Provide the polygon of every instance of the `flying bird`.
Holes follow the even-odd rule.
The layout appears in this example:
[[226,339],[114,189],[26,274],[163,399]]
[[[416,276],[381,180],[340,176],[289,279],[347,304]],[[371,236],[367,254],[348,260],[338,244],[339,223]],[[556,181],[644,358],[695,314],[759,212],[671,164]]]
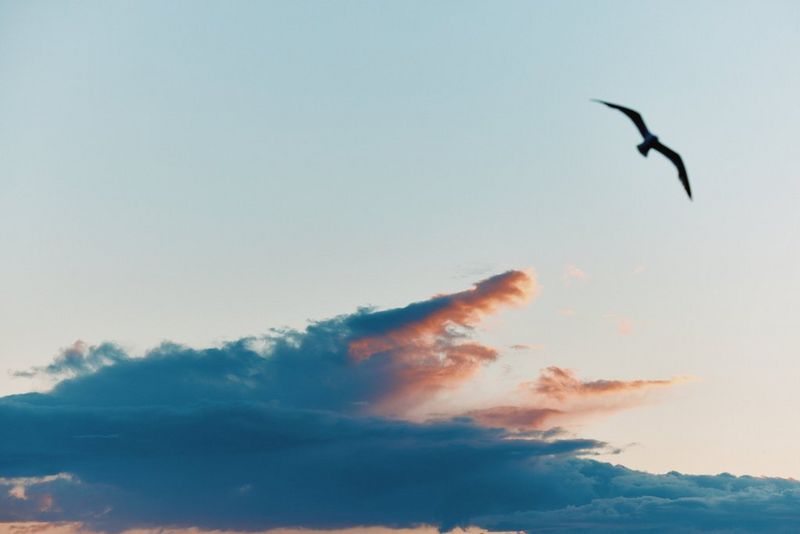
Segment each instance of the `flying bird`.
[[691,201],[692,195],[687,173],[686,169],[680,155],[663,144],[659,141],[658,137],[651,133],[646,126],[644,121],[641,116],[637,111],[615,104],[600,100],[594,99],[593,100],[620,111],[633,121],[642,136],[645,140],[636,147],[642,155],[646,157],[650,149],[654,149],[662,154],[666,157],[674,164],[678,171],[678,176],[686,191]]

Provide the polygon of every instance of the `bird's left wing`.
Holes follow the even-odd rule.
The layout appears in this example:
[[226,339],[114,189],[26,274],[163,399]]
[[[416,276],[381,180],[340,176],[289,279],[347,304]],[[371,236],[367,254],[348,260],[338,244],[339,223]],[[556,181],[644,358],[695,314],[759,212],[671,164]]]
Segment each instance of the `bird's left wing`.
[[661,153],[669,159],[676,167],[678,171],[678,175],[691,201],[692,198],[692,194],[685,166],[680,155],[666,146],[659,142],[652,147],[657,151]]
[[643,138],[645,138],[649,135],[651,135],[640,113],[632,109],[619,105],[597,99],[593,99],[593,101],[604,104],[609,107],[620,111],[626,115],[636,126]]

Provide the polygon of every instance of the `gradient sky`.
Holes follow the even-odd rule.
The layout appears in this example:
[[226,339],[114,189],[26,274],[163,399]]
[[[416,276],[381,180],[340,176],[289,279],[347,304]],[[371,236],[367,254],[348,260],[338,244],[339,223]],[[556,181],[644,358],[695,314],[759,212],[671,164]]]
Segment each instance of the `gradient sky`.
[[[387,309],[466,289],[482,279],[513,269],[533,269],[539,291],[527,306],[502,311],[481,322],[475,338],[501,352],[497,362],[477,373],[471,386],[448,400],[450,407],[498,398],[551,365],[573,370],[581,379],[662,380],[688,375],[697,379],[650,395],[638,407],[566,424],[570,435],[604,441],[623,451],[603,459],[651,472],[730,473],[800,478],[798,443],[800,295],[798,131],[800,122],[800,4],[790,1],[576,2],[194,2],[0,2],[0,396],[48,388],[48,381],[11,375],[47,363],[78,339],[94,346],[110,340],[136,356],[166,340],[203,348],[285,326],[297,328],[369,305]],[[621,114],[589,101],[600,98],[637,108],[661,139],[684,155],[696,200],[688,202],[670,164],[656,153],[644,160],[636,151],[638,132]]]

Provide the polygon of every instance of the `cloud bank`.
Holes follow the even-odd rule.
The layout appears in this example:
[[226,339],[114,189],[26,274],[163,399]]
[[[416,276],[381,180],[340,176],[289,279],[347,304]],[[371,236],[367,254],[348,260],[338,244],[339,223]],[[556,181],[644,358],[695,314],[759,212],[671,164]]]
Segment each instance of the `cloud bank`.
[[472,289],[385,311],[366,309],[309,325],[304,331],[278,331],[201,350],[166,343],[141,357],[132,357],[112,344],[71,346],[49,366],[31,371],[63,377],[50,392],[0,397],[0,522],[76,522],[96,531],[114,532],[132,528],[195,527],[206,529],[253,530],[288,527],[341,528],[369,525],[400,527],[431,525],[443,529],[469,525],[496,530],[572,530],[594,526],[600,530],[732,530],[762,527],[800,529],[800,485],[793,481],[725,476],[651,475],[587,459],[608,446],[592,439],[566,439],[547,424],[574,409],[576,399],[587,402],[668,386],[674,381],[580,381],[569,371],[553,367],[522,389],[519,405],[486,407],[450,417],[424,421],[407,419],[409,410],[467,382],[482,366],[497,360],[499,352],[474,340],[470,333],[484,315],[527,302],[537,287],[531,273],[510,271],[477,283]]

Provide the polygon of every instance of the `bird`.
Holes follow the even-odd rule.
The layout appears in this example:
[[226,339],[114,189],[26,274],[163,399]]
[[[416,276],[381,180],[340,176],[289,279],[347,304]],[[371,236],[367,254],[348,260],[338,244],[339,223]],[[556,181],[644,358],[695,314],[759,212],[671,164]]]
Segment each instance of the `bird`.
[[626,115],[636,126],[645,140],[636,147],[644,157],[647,157],[650,149],[654,149],[662,154],[674,164],[678,171],[678,176],[690,200],[692,200],[692,194],[687,172],[684,164],[680,155],[660,142],[657,136],[650,132],[640,114],[636,111],[626,107],[601,100],[593,99],[593,101],[604,104],[609,107],[620,111]]

